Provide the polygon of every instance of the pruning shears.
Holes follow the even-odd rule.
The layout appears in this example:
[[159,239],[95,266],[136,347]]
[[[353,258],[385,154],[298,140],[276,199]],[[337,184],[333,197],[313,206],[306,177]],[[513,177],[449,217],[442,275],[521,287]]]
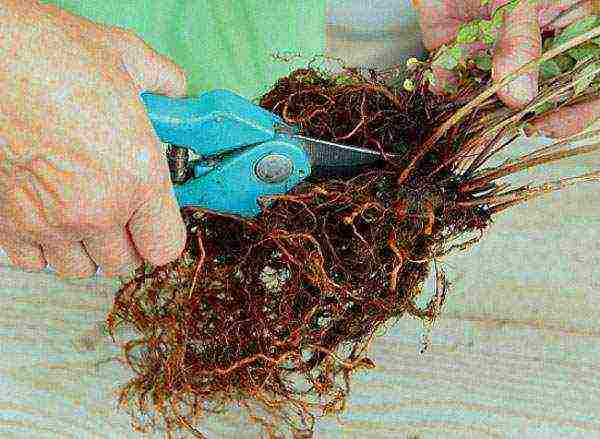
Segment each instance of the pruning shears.
[[278,116],[254,104],[245,98],[227,90],[212,90],[196,97],[174,98],[144,92],[141,97],[154,128],[160,140],[168,145],[167,153],[175,195],[181,207],[196,206],[215,211],[249,217],[257,215],[261,211],[258,198],[273,195],[284,194],[311,175],[333,175],[344,174],[362,165],[375,163],[382,159],[381,153],[372,150],[317,140],[299,135],[297,127],[287,124]]

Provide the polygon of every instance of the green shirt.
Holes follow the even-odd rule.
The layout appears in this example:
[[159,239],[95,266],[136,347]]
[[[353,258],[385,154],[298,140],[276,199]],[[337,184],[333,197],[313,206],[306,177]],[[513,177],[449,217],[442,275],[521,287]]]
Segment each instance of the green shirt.
[[324,53],[326,0],[159,0],[45,0],[98,22],[132,29],[158,51],[168,56],[184,68],[187,74],[190,94],[214,88],[226,88],[252,98],[267,90],[275,80],[289,72],[290,65],[273,59],[273,53],[301,53],[305,58]]

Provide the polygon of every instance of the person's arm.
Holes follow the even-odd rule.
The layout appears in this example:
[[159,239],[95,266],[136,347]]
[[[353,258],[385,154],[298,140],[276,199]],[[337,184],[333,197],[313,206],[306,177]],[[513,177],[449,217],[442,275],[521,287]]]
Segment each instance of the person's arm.
[[63,276],[89,276],[99,267],[107,274],[120,274],[139,264],[142,259],[158,265],[169,262],[180,254],[185,240],[185,229],[173,194],[166,163],[158,141],[139,98],[142,90],[177,96],[185,93],[185,75],[174,63],[155,52],[136,36],[124,30],[102,26],[54,7],[31,0],[0,0],[0,247],[6,251],[12,263],[24,269],[37,270],[49,265]]

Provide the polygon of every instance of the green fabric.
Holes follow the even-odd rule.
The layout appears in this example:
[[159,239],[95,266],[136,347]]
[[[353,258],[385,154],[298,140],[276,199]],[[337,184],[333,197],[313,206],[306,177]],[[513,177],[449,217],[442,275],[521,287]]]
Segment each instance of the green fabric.
[[148,0],[49,0],[54,4],[98,22],[132,29],[158,51],[167,55],[187,71],[190,94],[214,88],[226,88],[252,98],[267,90],[277,78],[286,74],[291,66],[271,59],[274,53],[287,52],[299,53],[307,57],[324,53],[325,41],[325,20],[326,0]]

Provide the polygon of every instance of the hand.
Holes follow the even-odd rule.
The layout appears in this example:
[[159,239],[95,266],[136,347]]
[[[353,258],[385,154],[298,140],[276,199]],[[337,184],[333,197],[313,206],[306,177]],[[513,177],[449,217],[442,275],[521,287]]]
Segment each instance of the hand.
[[[525,64],[540,56],[542,48],[541,29],[559,29],[583,17],[592,13],[592,1],[570,0],[521,0],[512,12],[507,13],[496,44],[493,61],[492,78],[496,83]],[[433,50],[454,40],[461,25],[479,18],[489,18],[496,9],[506,4],[509,0],[493,0],[483,7],[481,0],[413,0],[419,16],[425,46],[429,50]],[[592,122],[600,117],[600,103],[597,99],[555,111],[542,119],[533,121],[534,131],[552,137],[563,137],[580,131]],[[535,98],[538,92],[538,71],[519,77],[498,92],[498,96],[509,108],[518,109],[524,107]],[[452,73],[435,68],[438,81],[443,85],[436,90],[441,92],[444,82],[453,81]],[[481,44],[473,44],[465,48],[472,53],[482,49]],[[570,12],[559,18],[559,14],[571,8]]]
[[158,265],[171,261],[181,253],[185,238],[185,230],[171,186],[167,164],[139,96],[142,89],[176,97],[185,93],[185,75],[175,64],[152,50],[141,40],[127,31],[101,26],[54,7],[27,0],[0,0],[0,210],[0,245],[7,253],[13,264],[27,270],[40,270],[48,264],[61,276],[84,277],[94,274],[99,266],[106,275],[122,274],[140,264],[142,258]]

